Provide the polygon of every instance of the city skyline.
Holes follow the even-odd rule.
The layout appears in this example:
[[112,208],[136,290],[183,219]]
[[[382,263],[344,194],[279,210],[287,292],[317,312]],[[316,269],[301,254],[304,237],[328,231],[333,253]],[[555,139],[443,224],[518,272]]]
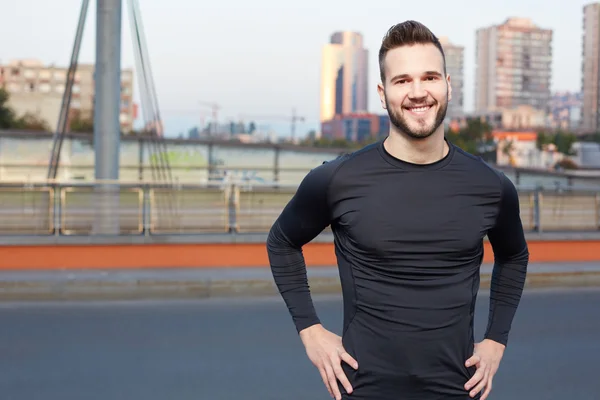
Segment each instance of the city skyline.
[[[536,24],[553,30],[552,91],[581,91],[581,44],[583,33],[583,7],[590,1],[573,1],[551,9],[541,1],[508,1],[501,4],[481,4],[474,1],[464,1],[459,4],[461,12],[460,24],[451,15],[444,2],[433,0],[427,10],[417,7],[397,8],[397,3],[383,1],[366,13],[362,7],[348,7],[347,2],[335,1],[325,4],[311,0],[300,6],[286,6],[267,0],[259,0],[251,5],[233,0],[205,7],[188,0],[174,0],[168,3],[150,0],[141,5],[149,50],[166,128],[169,136],[175,136],[198,124],[202,114],[208,119],[212,111],[208,108],[199,106],[199,101],[214,102],[221,106],[219,121],[242,114],[290,115],[294,107],[307,121],[298,125],[298,136],[319,126],[320,55],[322,46],[333,31],[360,31],[369,51],[368,112],[383,113],[375,93],[378,79],[377,51],[385,31],[392,25],[405,19],[419,20],[432,29],[436,35],[448,37],[453,44],[464,47],[464,110],[468,112],[474,110],[475,38],[477,29],[501,23],[511,16],[530,18]],[[63,0],[60,4],[22,0],[8,5],[4,12],[12,17],[0,28],[3,37],[11,37],[0,55],[0,62],[5,63],[12,59],[35,58],[47,64],[67,65],[73,41],[80,0]],[[93,62],[95,54],[95,7],[91,7],[82,47],[80,62]],[[123,23],[122,68],[134,66],[127,12],[124,8]],[[289,122],[274,122],[270,124],[289,131]],[[46,30],[43,44],[39,39],[38,29]],[[62,24],[54,23],[59,9]],[[202,16],[204,23],[197,24],[197,16]],[[265,10],[269,10],[271,17],[265,17]],[[251,79],[238,79],[247,74]],[[22,29],[34,25],[37,29]],[[135,98],[139,96],[137,86]]]

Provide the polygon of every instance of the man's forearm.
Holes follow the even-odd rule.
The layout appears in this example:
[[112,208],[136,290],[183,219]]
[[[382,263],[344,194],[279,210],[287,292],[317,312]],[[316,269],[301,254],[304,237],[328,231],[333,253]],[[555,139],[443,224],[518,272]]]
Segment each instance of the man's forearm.
[[490,299],[489,318],[485,338],[493,340],[502,344],[506,345],[514,316],[518,307],[525,284],[529,257],[528,250],[526,246],[521,252],[515,255],[509,260],[496,260],[493,270],[490,289]]
[[275,283],[287,306],[293,319],[295,325],[298,332],[310,326],[320,323],[315,310],[310,293],[305,260],[301,248],[293,245],[282,231],[277,221],[273,226],[269,234],[267,242],[267,250],[271,268]]

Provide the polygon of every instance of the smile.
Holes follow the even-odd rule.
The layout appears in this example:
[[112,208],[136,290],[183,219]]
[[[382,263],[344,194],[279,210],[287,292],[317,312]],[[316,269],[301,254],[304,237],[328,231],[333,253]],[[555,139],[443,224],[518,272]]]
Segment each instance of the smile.
[[405,108],[412,113],[417,114],[423,114],[427,112],[428,110],[432,108],[432,105],[427,105],[429,106],[410,107]]

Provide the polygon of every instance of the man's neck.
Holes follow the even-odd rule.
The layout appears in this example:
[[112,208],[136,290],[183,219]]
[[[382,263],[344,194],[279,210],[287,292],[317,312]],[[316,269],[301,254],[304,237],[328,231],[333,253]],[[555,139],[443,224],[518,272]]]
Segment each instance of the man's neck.
[[448,145],[444,139],[444,133],[443,129],[439,129],[430,136],[424,139],[414,139],[392,128],[389,135],[385,140],[384,144],[386,151],[396,158],[414,164],[430,164],[440,160],[448,154],[449,150]]

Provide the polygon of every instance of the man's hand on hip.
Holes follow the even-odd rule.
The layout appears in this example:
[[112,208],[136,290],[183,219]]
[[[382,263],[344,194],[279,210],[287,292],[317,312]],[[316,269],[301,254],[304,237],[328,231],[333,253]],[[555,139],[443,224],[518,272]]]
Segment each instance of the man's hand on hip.
[[341,382],[343,386],[348,393],[352,393],[352,388],[346,376],[341,367],[342,360],[356,370],[359,367],[357,361],[349,355],[343,347],[341,337],[327,330],[322,325],[317,324],[302,330],[300,333],[300,337],[306,349],[307,354],[312,363],[318,368],[324,383],[333,398],[340,400],[341,396],[337,382],[337,378]]
[[470,395],[472,397],[476,396],[483,388],[486,388],[480,400],[486,400],[492,388],[492,380],[497,371],[506,347],[502,344],[485,338],[482,342],[475,344],[473,356],[468,359],[465,364],[467,367],[476,366],[477,370],[471,379],[465,385],[465,390],[471,390]]

